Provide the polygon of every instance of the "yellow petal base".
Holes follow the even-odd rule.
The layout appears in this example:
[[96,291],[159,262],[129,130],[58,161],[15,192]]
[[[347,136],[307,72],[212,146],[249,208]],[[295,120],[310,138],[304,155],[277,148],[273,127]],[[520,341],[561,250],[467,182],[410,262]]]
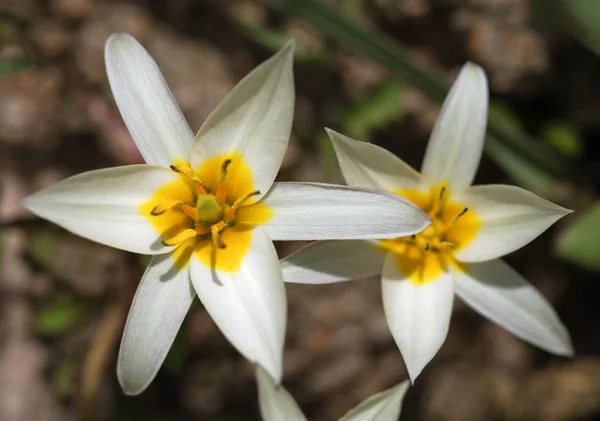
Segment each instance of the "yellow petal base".
[[432,218],[432,224],[418,234],[412,236],[380,241],[380,247],[395,254],[397,264],[399,271],[415,284],[422,284],[433,281],[450,267],[456,270],[461,270],[461,266],[454,257],[457,252],[472,242],[481,228],[481,220],[475,212],[464,205],[450,200],[451,193],[445,183],[434,187],[430,191],[410,190],[399,190],[394,192],[404,197],[415,204]]
[[192,255],[216,270],[226,272],[235,272],[239,270],[242,262],[250,247],[253,227],[265,223],[274,213],[263,203],[255,201],[256,192],[251,171],[240,153],[230,153],[205,160],[195,171],[186,162],[177,162],[170,168],[180,174],[180,179],[167,184],[158,189],[149,200],[140,206],[140,211],[151,223],[163,239],[164,244],[177,246],[173,253],[176,265],[181,268],[186,267]]

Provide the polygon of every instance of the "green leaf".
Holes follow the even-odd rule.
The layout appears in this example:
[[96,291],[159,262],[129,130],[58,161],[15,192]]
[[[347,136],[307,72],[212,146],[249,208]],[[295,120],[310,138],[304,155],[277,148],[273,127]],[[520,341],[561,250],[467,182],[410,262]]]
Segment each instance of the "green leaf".
[[582,215],[567,229],[562,233],[557,242],[556,253],[559,257],[570,262],[591,270],[600,271],[600,234],[600,201],[597,201],[586,213]]
[[354,104],[346,109],[341,111],[342,119],[342,126],[344,133],[351,137],[365,141],[370,141],[372,131],[383,127],[393,120],[401,117],[403,109],[401,99],[405,89],[403,84],[397,81],[389,79],[384,81],[372,89],[368,92]]
[[576,128],[572,124],[565,122],[552,122],[543,127],[541,136],[550,144],[565,155],[574,158],[580,157],[582,153],[582,146],[583,142],[578,133]]
[[54,386],[54,390],[62,397],[66,397],[72,394],[75,379],[78,373],[78,366],[73,359],[63,359],[54,370],[52,378]]
[[54,250],[55,234],[50,230],[36,230],[31,233],[28,245],[28,252],[36,261],[45,266],[51,266],[54,258]]
[[39,333],[47,335],[59,335],[65,332],[82,320],[87,313],[87,307],[85,302],[68,299],[59,301],[44,306],[38,310],[36,322],[36,329]]
[[537,0],[541,6],[538,6],[550,11],[545,14],[552,22],[561,26],[579,40],[585,46],[597,54],[600,54],[600,1],[596,0]]
[[[350,50],[363,55],[382,65],[399,79],[417,88],[430,98],[442,101],[449,88],[435,75],[416,65],[400,45],[389,37],[361,28],[341,13],[321,1],[315,0],[262,0],[262,2],[286,13],[295,15],[304,19],[325,34]],[[552,177],[571,178],[575,176],[571,162],[545,143],[533,141],[524,131],[507,121],[491,109],[488,122],[488,139],[486,147],[492,158],[496,159],[493,152],[500,150],[519,156],[519,161],[525,164],[537,167]],[[508,172],[513,170],[514,166],[506,165],[504,160],[498,158],[498,162]]]

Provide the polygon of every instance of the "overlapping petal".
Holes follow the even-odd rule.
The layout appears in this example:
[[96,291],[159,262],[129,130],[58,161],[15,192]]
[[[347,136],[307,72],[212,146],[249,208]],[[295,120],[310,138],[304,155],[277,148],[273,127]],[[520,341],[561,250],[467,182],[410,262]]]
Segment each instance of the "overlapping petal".
[[388,191],[403,189],[426,190],[427,186],[419,173],[395,155],[383,148],[375,145],[353,139],[329,129],[326,129],[331,140],[343,175],[348,185],[358,187],[380,189]]
[[[295,95],[292,67],[295,43],[292,41],[287,44],[274,56],[257,67],[242,80],[216,108],[198,132],[191,153],[191,163],[194,168],[211,156],[235,152],[242,154],[251,170],[255,185],[262,195],[266,193],[275,179],[288,144],[292,124]],[[230,171],[236,171],[233,166]]]
[[50,221],[82,237],[113,247],[141,254],[159,254],[167,252],[172,248],[163,245],[159,234],[151,224],[139,211],[139,206],[150,198],[156,189],[179,177],[167,168],[147,165],[136,165],[92,171],[71,177],[56,184],[47,189],[27,197],[22,204],[37,215]]
[[457,253],[457,259],[466,262],[486,261],[500,257],[518,249],[529,243],[543,232],[559,219],[571,212],[528,191],[515,186],[501,185],[486,185],[473,187],[457,192],[453,199],[464,204],[474,211],[482,221],[482,226],[476,237],[468,246]]
[[445,272],[436,279],[422,284],[414,284],[400,272],[394,255],[389,253],[384,263],[382,278],[382,291],[384,308],[389,327],[403,357],[410,378],[412,383],[438,351],[447,336],[452,310],[454,294],[454,284],[451,272]]
[[363,278],[381,273],[386,251],[381,250],[374,241],[362,240],[346,240],[344,241],[320,241],[314,242],[281,260],[281,265],[284,281],[290,283],[315,284],[325,284]]
[[232,273],[213,270],[194,257],[190,258],[190,271],[192,282],[199,297],[206,309],[227,339],[248,359],[262,365],[278,383],[282,375],[282,359],[287,313],[287,305],[283,281],[277,255],[271,240],[261,228],[253,229],[250,249],[244,258],[239,271]]
[[[307,419],[291,395],[281,386],[276,384],[270,376],[262,368],[256,367],[256,374],[258,386],[259,405],[263,421],[306,421]],[[406,381],[394,387],[374,395],[370,397],[346,413],[339,421],[397,421],[401,411],[402,402],[410,383]]]
[[112,91],[124,121],[146,163],[169,166],[176,160],[188,160],[189,152],[194,136],[172,95],[155,61],[134,38],[126,34],[114,34],[107,40],[105,48],[105,58],[108,77]]
[[400,415],[402,406],[402,402],[409,387],[409,382],[406,381],[394,387],[379,393],[368,398],[350,411],[338,421],[397,421]]
[[263,421],[307,421],[306,417],[294,399],[284,387],[275,383],[268,373],[259,366],[256,367],[256,376],[258,387],[258,394],[260,411]]
[[154,257],[147,268],[134,297],[122,338],[117,365],[117,375],[124,392],[129,395],[137,395],[146,388],[156,375],[170,348],[195,296],[195,292],[190,282],[188,269],[179,269],[169,254]]
[[429,217],[414,205],[396,194],[367,189],[356,189],[343,186],[309,183],[275,183],[263,202],[275,213],[263,226],[273,240],[357,239],[378,238],[391,238],[409,235],[419,232],[430,223]]
[[530,284],[512,268],[501,260],[497,259],[488,262],[469,264],[466,272],[458,272],[455,276],[457,294],[467,303],[484,316],[497,323],[515,335],[551,353],[568,356],[573,355],[573,350],[568,332],[549,302]]
[[484,71],[478,66],[468,62],[463,67],[458,77],[444,102],[439,116],[434,127],[429,140],[422,167],[422,175],[432,186],[444,182],[453,190],[468,186],[472,183],[479,164],[483,147],[487,121],[488,103],[488,88],[487,81]]

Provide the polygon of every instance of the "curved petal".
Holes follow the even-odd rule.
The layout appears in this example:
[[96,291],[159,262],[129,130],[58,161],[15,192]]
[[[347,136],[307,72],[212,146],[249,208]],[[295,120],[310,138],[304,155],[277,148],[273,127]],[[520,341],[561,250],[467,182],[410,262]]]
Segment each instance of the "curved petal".
[[445,272],[435,280],[420,284],[416,284],[407,279],[399,270],[396,261],[396,257],[391,253],[385,259],[382,278],[382,289],[384,309],[390,329],[404,359],[412,383],[438,351],[445,340],[448,331],[452,309],[454,293],[454,284],[451,272]]
[[397,421],[400,416],[403,399],[409,387],[409,382],[405,381],[394,387],[374,395],[368,398],[350,411],[338,421]]
[[256,367],[256,377],[258,385],[258,393],[260,410],[263,421],[308,421],[294,399],[286,389],[282,386],[275,383],[268,373],[259,366]]
[[425,228],[431,221],[427,215],[410,202],[396,194],[376,190],[352,188],[343,186],[309,183],[276,183],[262,201],[275,213],[263,226],[273,240],[358,239],[392,238],[414,234]]
[[457,253],[456,258],[461,261],[468,262],[486,261],[503,256],[524,246],[541,234],[559,219],[571,212],[528,191],[515,186],[501,185],[488,185],[484,186],[474,186],[459,192],[452,198],[458,202],[464,204],[475,212],[482,222],[481,228],[474,239],[468,246]]
[[432,186],[445,182],[453,189],[469,186],[473,180],[480,161],[486,130],[488,106],[488,88],[487,81],[484,71],[478,66],[472,63],[467,63],[463,67],[458,77],[446,98],[429,140],[422,167],[422,175]]
[[216,108],[198,132],[191,153],[191,162],[194,169],[205,160],[214,156],[234,152],[242,154],[250,167],[257,190],[265,194],[271,186],[278,171],[289,141],[292,123],[295,96],[292,67],[295,43],[291,40],[274,56],[260,65],[244,78]]
[[178,176],[167,168],[147,165],[135,165],[133,166],[111,168],[87,172],[66,179],[42,191],[27,197],[23,202],[24,206],[37,215],[50,221],[82,237],[113,247],[141,254],[159,254],[169,252],[172,248],[163,245],[159,234],[150,223],[139,211],[139,206],[150,198],[156,189],[176,179]]
[[193,139],[193,134],[170,91],[156,63],[146,51],[134,38],[127,34],[112,34],[105,44],[105,58],[109,82],[116,102],[125,123],[143,157],[147,163],[169,166],[176,160],[188,160],[189,152]]
[[457,294],[468,304],[484,316],[493,321],[520,338],[551,353],[568,356],[573,355],[573,349],[568,332],[549,303],[538,291],[513,269],[499,258],[488,262],[471,264],[467,268],[467,272],[455,274]]
[[282,357],[286,322],[287,302],[278,258],[272,242],[261,228],[253,229],[250,249],[242,262],[240,270],[234,274],[213,270],[195,258],[190,259],[191,278],[197,293],[204,306],[222,332],[237,350],[248,359],[263,366],[276,381],[280,382],[282,374]]
[[427,185],[422,179],[419,173],[395,155],[383,148],[369,143],[356,140],[326,128],[328,134],[331,140],[343,175],[348,185],[358,187],[380,189],[390,191],[402,189],[421,190],[427,189]]
[[117,375],[124,393],[128,395],[136,395],[144,391],[156,375],[166,356],[177,334],[195,296],[187,268],[183,269],[177,268],[170,254],[154,257],[147,268],[134,297],[123,334],[117,364]]
[[376,243],[365,240],[341,240],[339,241],[320,241],[314,242],[281,260],[281,265],[284,281],[288,283],[317,284],[326,284],[363,278],[381,273],[386,252],[378,248]]

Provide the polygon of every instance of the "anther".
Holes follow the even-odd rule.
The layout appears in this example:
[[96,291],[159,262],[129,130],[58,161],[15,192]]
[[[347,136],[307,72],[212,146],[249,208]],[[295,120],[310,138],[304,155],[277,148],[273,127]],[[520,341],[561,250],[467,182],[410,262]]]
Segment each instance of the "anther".
[[437,199],[434,202],[429,213],[430,216],[434,217],[434,218],[438,216],[442,210],[444,205],[444,198],[446,190],[446,186],[442,186],[440,189]]
[[221,167],[221,173],[220,184],[224,184],[225,178],[227,174],[227,170],[232,161],[231,159],[226,159],[223,163]]
[[150,215],[157,216],[162,214],[166,211],[175,207],[183,205],[183,202],[179,201],[167,201],[156,205],[152,210]]
[[442,200],[445,194],[446,188],[447,187],[443,186],[440,189],[439,195],[438,196],[438,200]]
[[429,251],[431,247],[429,242],[428,240],[425,244],[424,249],[425,251]]
[[188,165],[170,165],[170,169],[175,172],[183,175],[191,180],[196,182],[202,186],[202,183],[199,177],[193,172],[192,168]]
[[448,241],[442,241],[441,244],[444,247],[448,249],[454,249],[456,248],[455,244],[452,243]]
[[247,200],[254,196],[259,195],[260,195],[260,191],[258,190],[256,190],[236,200],[232,206],[232,207],[234,210],[238,208],[240,206]]
[[220,230],[219,226],[215,225],[214,224],[211,228],[211,234],[213,246],[223,249],[226,248],[226,244],[223,241],[220,234]]
[[468,212],[469,208],[467,207],[465,207],[461,212],[454,217],[450,224],[451,225],[452,225],[457,222],[458,219],[463,216]]

